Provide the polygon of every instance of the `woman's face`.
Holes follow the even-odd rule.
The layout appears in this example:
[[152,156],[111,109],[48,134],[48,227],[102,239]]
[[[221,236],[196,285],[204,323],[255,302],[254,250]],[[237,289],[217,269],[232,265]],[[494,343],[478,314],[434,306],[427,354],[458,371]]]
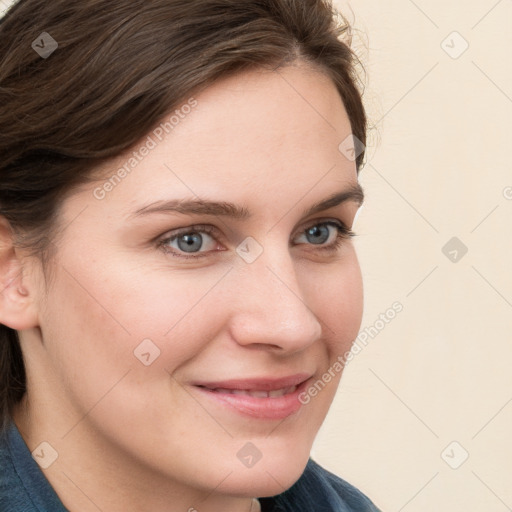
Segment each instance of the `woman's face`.
[[[331,367],[350,347],[360,328],[363,298],[361,274],[353,244],[347,236],[335,247],[339,223],[350,229],[359,206],[356,195],[339,204],[306,214],[316,204],[358,185],[355,163],[338,148],[351,133],[349,120],[333,83],[318,72],[291,66],[278,72],[251,72],[219,82],[191,100],[161,142],[154,131],[130,153],[103,166],[105,180],[81,188],[62,204],[60,221],[65,227],[59,239],[51,287],[39,296],[39,323],[43,340],[37,347],[24,345],[33,382],[31,401],[34,414],[63,465],[78,454],[100,471],[143,481],[172,481],[186,486],[241,496],[266,496],[280,493],[298,479],[305,466],[314,439],[332,401],[341,373]],[[331,368],[331,381],[304,406],[297,398]],[[195,214],[186,205],[187,200],[235,205],[228,208],[198,206]],[[282,387],[291,396],[265,398],[266,390],[282,396]],[[123,166],[131,171],[108,181]],[[182,212],[175,211],[176,201],[184,202]],[[310,379],[292,394],[293,385]],[[246,215],[233,215],[234,207]]]

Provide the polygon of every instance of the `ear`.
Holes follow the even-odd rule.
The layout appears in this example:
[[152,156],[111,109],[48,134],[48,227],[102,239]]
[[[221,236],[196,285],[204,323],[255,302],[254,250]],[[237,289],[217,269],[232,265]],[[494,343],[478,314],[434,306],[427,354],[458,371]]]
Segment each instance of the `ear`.
[[0,323],[12,329],[19,330],[29,329],[39,325],[37,310],[34,299],[36,295],[36,288],[35,283],[30,281],[27,275],[31,275],[28,268],[24,267],[20,251],[14,247],[14,234],[9,223],[4,217],[0,216]]

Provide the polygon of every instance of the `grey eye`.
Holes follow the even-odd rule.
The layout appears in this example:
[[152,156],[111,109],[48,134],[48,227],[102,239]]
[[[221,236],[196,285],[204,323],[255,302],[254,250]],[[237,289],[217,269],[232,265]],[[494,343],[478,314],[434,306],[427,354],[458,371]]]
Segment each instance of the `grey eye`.
[[306,231],[306,236],[308,237],[308,241],[313,244],[324,244],[329,238],[330,232],[327,225],[317,225],[319,226],[314,226],[310,228]]
[[[198,230],[199,231],[192,231],[185,233],[175,235],[164,241],[166,246],[185,253],[194,253],[205,252],[215,247],[215,240],[208,234]],[[208,242],[210,242],[210,247],[208,247]]]

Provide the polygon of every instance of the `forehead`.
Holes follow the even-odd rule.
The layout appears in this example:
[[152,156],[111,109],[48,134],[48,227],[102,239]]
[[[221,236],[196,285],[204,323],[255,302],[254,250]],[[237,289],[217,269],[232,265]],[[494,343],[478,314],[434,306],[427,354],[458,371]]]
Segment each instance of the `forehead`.
[[[331,140],[337,141],[339,137],[350,133],[350,123],[341,99],[335,85],[328,77],[316,70],[304,65],[287,67],[276,71],[265,71],[257,70],[234,76],[216,83],[197,97],[198,106],[177,128],[177,137],[192,144],[191,148],[199,152],[208,151],[219,154],[234,152],[239,157],[266,155],[272,150],[274,155],[287,152],[287,158],[291,158],[294,153],[321,147],[325,150]],[[170,140],[169,148],[176,150],[176,145]],[[186,152],[191,157],[195,157],[196,151]]]
[[101,172],[104,184],[117,173],[123,176],[109,181],[113,184],[102,206],[110,205],[122,209],[127,214],[150,199],[156,200],[195,196],[214,197],[220,200],[264,200],[270,193],[297,200],[309,190],[317,187],[319,195],[324,196],[357,181],[355,162],[347,160],[339,151],[339,145],[351,132],[350,122],[336,87],[329,78],[314,69],[301,66],[293,66],[274,71],[252,71],[219,81],[193,98],[193,108],[177,109],[181,115],[174,117],[172,130],[159,136],[152,132],[129,151],[102,167]]

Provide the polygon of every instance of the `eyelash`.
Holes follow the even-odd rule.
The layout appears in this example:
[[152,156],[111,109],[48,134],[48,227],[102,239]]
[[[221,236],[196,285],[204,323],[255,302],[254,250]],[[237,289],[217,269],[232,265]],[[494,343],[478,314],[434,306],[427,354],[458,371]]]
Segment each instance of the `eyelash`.
[[[194,256],[189,256],[181,254],[166,246],[166,244],[172,242],[181,236],[189,234],[205,233],[212,236],[216,231],[215,227],[207,225],[196,225],[179,231],[171,236],[160,240],[157,244],[165,253],[177,258],[186,259],[197,259],[202,257],[209,256],[211,252],[220,252],[218,251],[209,251],[198,253]],[[336,239],[333,243],[327,246],[319,245],[318,249],[322,251],[336,252],[344,241],[353,238],[358,235],[348,228],[344,223],[335,221],[324,221],[312,225],[304,229],[302,235],[313,227],[326,226],[331,226],[336,228],[338,232]]]

